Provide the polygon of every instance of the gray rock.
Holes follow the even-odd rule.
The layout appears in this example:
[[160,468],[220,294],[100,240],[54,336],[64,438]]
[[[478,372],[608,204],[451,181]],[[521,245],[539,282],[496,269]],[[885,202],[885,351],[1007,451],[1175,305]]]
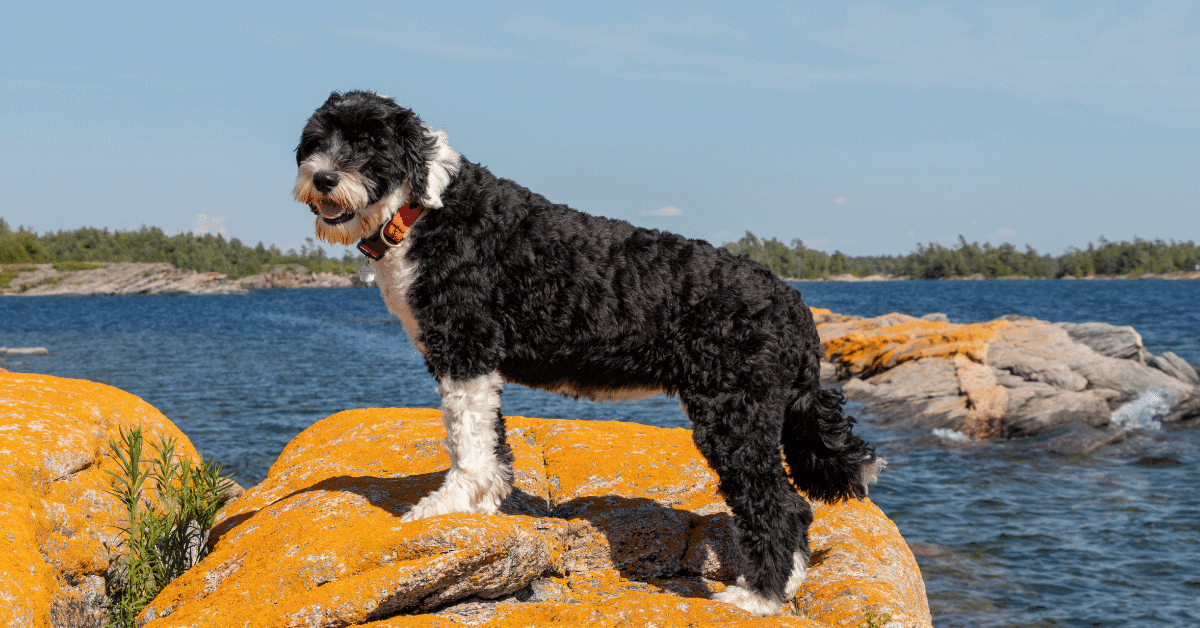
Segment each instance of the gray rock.
[[0,356],[15,357],[42,355],[46,355],[50,352],[46,348],[42,347],[16,348],[6,348],[0,347]]
[[1089,455],[1106,446],[1124,442],[1128,436],[1125,430],[1111,431],[1082,426],[1074,426],[1059,434],[1050,438],[1038,448],[1056,453]]
[[1200,424],[1200,395],[1181,403],[1174,407],[1170,413],[1161,420],[1165,423],[1177,423],[1189,425],[1193,425]]
[[[1181,401],[1192,396],[1195,387],[1168,375],[1159,370],[1145,366],[1134,360],[1115,358],[1101,354],[1086,344],[1077,341],[1061,326],[1032,321],[1020,321],[1000,331],[989,348],[989,363],[995,351],[1003,355],[1007,349],[1027,357],[1021,358],[1031,364],[1043,364],[1030,360],[1030,356],[1047,362],[1060,364],[1086,379],[1088,389],[1106,388],[1119,391],[1122,399],[1131,399],[1148,390],[1165,390],[1174,398]],[[1008,349],[996,347],[1000,344],[1008,345]]]
[[1172,352],[1168,351],[1159,356],[1155,356],[1150,359],[1150,365],[1184,382],[1194,385],[1200,385],[1200,376],[1194,368],[1184,360]]
[[952,361],[936,358],[924,358],[915,361],[902,363],[867,380],[852,378],[843,385],[843,392],[849,400],[868,404],[868,413],[880,423],[914,427],[945,428],[962,431],[965,427],[969,413],[966,396],[960,393],[957,369]]
[[1010,409],[1003,422],[1003,435],[1008,438],[1029,436],[1057,427],[1067,425],[1086,425],[1097,428],[1107,426],[1111,417],[1111,412],[1105,400],[1089,392],[1078,392],[1056,389],[1046,386],[1036,392],[1045,394],[1035,394],[1021,400],[1020,405],[1014,408],[1015,396],[1010,392]]
[[932,312],[924,315],[919,318],[922,320],[934,322],[949,322],[949,318],[946,314],[938,312]]
[[988,355],[988,362],[993,368],[1006,370],[1026,381],[1044,383],[1070,391],[1082,391],[1088,386],[1088,380],[1065,364],[1021,351],[1010,345],[1003,343],[994,343],[989,346]]
[[[1101,324],[1052,324],[1025,317],[1008,316],[988,343],[984,365],[958,354],[951,358],[927,357],[899,364],[867,379],[851,378],[842,387],[848,399],[868,405],[865,412],[881,423],[928,429],[949,428],[978,438],[1001,437],[1024,437],[1067,426],[1100,428],[1117,426],[1118,419],[1127,422],[1131,409],[1120,409],[1152,392],[1165,400],[1154,419],[1187,423],[1200,418],[1200,405],[1179,405],[1200,396],[1200,387],[1184,379],[1192,372],[1182,370],[1178,360],[1164,355],[1153,368],[1133,359],[1104,355],[1091,345],[1116,355],[1140,355],[1141,339],[1132,328]],[[825,342],[837,337],[835,322],[821,329]],[[856,333],[853,324],[842,323],[846,333]]]
[[1072,339],[1086,345],[1102,355],[1122,359],[1133,359],[1144,363],[1146,354],[1141,336],[1133,327],[1113,325],[1099,322],[1073,323],[1061,322],[1056,325],[1066,330]]
[[828,382],[836,381],[838,378],[838,369],[836,365],[830,362],[822,361],[820,364],[820,377],[821,381]]

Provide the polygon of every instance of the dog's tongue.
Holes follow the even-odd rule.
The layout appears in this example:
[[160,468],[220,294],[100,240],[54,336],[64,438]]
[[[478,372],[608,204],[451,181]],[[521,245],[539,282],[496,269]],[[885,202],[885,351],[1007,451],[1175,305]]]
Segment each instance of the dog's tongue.
[[323,203],[318,204],[318,209],[322,217],[331,219],[339,217],[344,211],[342,207],[333,203]]

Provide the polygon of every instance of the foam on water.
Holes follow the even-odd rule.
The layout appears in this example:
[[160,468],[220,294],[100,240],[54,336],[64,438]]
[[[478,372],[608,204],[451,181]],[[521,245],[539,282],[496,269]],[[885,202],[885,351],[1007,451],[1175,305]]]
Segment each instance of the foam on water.
[[1162,426],[1161,420],[1169,414],[1175,400],[1169,390],[1148,390],[1132,400],[1122,405],[1113,412],[1111,418],[1111,426],[1118,428],[1156,430],[1161,430]]
[[970,442],[971,438],[963,433],[952,429],[944,428],[933,428],[932,433],[935,437],[952,442]]

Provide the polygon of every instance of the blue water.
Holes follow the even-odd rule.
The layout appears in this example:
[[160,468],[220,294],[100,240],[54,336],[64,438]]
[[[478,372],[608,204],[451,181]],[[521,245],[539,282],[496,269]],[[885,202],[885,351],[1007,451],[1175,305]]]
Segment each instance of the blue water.
[[[1200,626],[1200,501],[1195,486],[1200,476],[1200,429],[1167,429],[1134,433],[1128,440],[1082,456],[1060,446],[1061,433],[1012,442],[954,443],[925,432],[881,428],[866,421],[859,428],[892,463],[871,496],[896,523],[913,548],[925,577],[936,626]],[[147,400],[174,421],[203,453],[219,460],[245,487],[259,482],[285,443],[313,422],[340,410],[364,407],[437,407],[435,383],[374,290],[278,290],[226,296],[0,298],[0,346],[46,346],[51,355],[8,359],[0,364],[10,370],[89,379],[122,388]],[[943,311],[953,322],[976,322],[1014,313],[1055,321],[1099,321],[1136,326],[1151,353],[1171,351],[1200,366],[1200,281],[994,281],[990,282],[796,283],[810,305],[865,317],[895,311],[916,315]],[[504,390],[504,413],[514,415],[634,421],[668,427],[688,425],[674,398],[659,397],[633,403],[577,402],[511,385]]]

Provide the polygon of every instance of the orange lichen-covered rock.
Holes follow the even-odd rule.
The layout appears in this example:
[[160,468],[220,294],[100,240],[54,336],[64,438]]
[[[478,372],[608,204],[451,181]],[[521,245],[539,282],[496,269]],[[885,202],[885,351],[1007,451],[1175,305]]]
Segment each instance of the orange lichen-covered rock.
[[727,508],[715,491],[717,480],[691,442],[691,431],[622,423],[508,418],[508,440],[516,456],[514,490],[497,515],[447,515],[401,524],[402,513],[441,482],[449,462],[440,444],[444,434],[438,411],[373,409],[341,412],[310,427],[287,446],[263,482],[227,506],[214,530],[211,555],[167,587],[140,617],[149,627],[361,625],[380,626],[530,625],[667,626],[857,626],[868,609],[905,619],[905,626],[930,624],[920,571],[894,525],[869,501],[814,506],[813,546],[817,555],[808,583],[780,617],[754,619],[738,608],[707,599],[725,585],[711,577],[732,578],[737,557]]
[[118,501],[107,493],[112,482],[104,470],[117,468],[107,454],[109,439],[118,437],[118,430],[142,426],[148,443],[161,435],[178,439],[178,454],[201,461],[188,439],[156,409],[131,394],[98,383],[38,375],[0,372],[0,481],[0,607],[7,609],[8,625],[23,627],[98,625],[106,602],[104,576],[118,548],[118,527],[125,524]]
[[1140,338],[1132,328],[1100,324],[1051,323],[1014,315],[985,323],[955,324],[945,321],[945,315],[928,315],[923,319],[895,313],[869,318],[840,315],[826,310],[812,310],[830,364],[823,377],[850,377],[842,389],[850,399],[868,404],[867,412],[880,422],[937,429],[950,429],[975,438],[1021,437],[1066,425],[1085,430],[1105,427],[1130,414],[1118,408],[1146,393],[1154,393],[1171,407],[1165,420],[1186,421],[1197,414],[1186,405],[1200,396],[1200,388],[1188,379],[1188,372],[1154,367],[1171,361],[1151,356],[1147,366]]
[[964,325],[922,320],[899,314],[891,314],[871,319],[856,319],[852,317],[831,320],[819,326],[827,358],[840,363],[854,374],[872,374],[892,368],[901,363],[930,357],[947,358],[962,355],[978,363],[986,362],[988,342],[1009,322],[1004,320]]

